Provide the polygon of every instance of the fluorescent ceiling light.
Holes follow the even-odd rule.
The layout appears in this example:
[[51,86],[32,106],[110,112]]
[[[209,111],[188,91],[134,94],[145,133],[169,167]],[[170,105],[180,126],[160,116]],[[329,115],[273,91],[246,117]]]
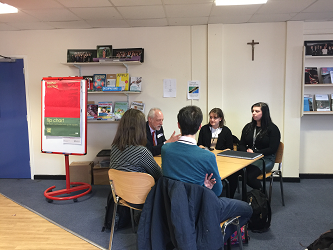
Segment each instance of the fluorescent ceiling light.
[[14,7],[7,4],[5,4],[0,2],[0,14],[13,13],[17,13],[18,11],[18,9]]
[[267,3],[267,0],[215,0],[215,2],[216,6],[235,5],[244,5],[259,4],[263,4]]

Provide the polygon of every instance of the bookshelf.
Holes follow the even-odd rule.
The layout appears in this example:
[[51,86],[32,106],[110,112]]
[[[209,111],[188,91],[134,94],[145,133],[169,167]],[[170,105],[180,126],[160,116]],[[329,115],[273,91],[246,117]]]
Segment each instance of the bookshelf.
[[[304,97],[303,99],[304,94],[312,94],[314,95],[325,94],[329,95],[329,99],[331,110],[332,110],[332,104],[330,99],[331,97],[330,95],[333,94],[333,84],[324,83],[321,75],[321,67],[333,67],[333,56],[307,56],[305,53],[305,47],[304,45],[303,61],[302,84],[302,94],[301,117],[304,115],[332,115],[333,111],[308,111],[304,111]],[[305,84],[305,67],[316,67],[318,72],[319,84]],[[315,107],[315,98],[313,101],[313,107]]]
[[[126,68],[126,73],[129,73],[129,65],[139,65],[143,64],[139,61],[109,61],[105,62],[88,62],[82,63],[78,62],[70,63],[61,63],[64,65],[71,67],[76,67],[79,71],[79,76],[82,76],[82,72],[83,68],[95,67],[108,66],[112,67],[113,66],[122,66]],[[129,96],[133,94],[139,94],[142,92],[130,91],[104,91],[106,92],[100,91],[88,91],[88,96],[97,95],[124,95],[126,96],[126,100],[128,104],[128,109],[130,105],[129,99]],[[119,121],[94,120],[93,120],[87,120],[88,123],[118,123]]]

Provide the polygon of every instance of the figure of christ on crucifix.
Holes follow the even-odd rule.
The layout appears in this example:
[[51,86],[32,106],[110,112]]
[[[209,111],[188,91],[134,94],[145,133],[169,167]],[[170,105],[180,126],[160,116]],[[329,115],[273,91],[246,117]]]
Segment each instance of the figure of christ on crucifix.
[[252,42],[246,44],[251,45],[252,45],[252,61],[254,61],[254,45],[259,44],[259,42],[254,42],[254,40],[252,40]]

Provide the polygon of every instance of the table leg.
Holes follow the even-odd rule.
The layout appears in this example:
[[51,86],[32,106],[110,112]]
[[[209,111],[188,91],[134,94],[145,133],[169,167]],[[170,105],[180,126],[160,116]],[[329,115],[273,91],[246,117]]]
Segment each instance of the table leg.
[[247,202],[247,186],[246,182],[247,178],[247,173],[246,168],[247,167],[243,168],[242,181],[242,200],[246,202]]

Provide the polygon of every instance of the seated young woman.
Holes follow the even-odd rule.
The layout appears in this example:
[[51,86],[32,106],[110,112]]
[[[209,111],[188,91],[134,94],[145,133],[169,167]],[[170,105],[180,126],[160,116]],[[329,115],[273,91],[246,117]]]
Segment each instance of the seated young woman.
[[[275,155],[279,145],[281,136],[279,129],[272,121],[268,105],[262,102],[259,102],[252,105],[251,109],[252,115],[252,121],[243,127],[241,138],[238,147],[238,151],[244,151],[252,153],[261,153],[264,155],[263,159],[265,163],[265,171],[268,172],[273,169],[275,162]],[[263,165],[262,160],[259,160],[246,167],[247,173],[247,184],[254,189],[262,189],[261,181],[256,178],[262,174],[262,169]],[[240,171],[227,178],[230,184],[230,192],[231,198],[233,198],[237,185],[239,174],[243,173]]]
[[213,108],[209,113],[209,123],[202,127],[199,133],[198,141],[197,145],[205,147],[209,149],[214,149],[223,150],[228,149],[233,150],[233,137],[231,131],[225,124],[224,114],[220,108]]
[[[150,174],[154,178],[156,183],[156,180],[163,175],[161,169],[154,159],[152,154],[146,147],[147,142],[146,129],[146,123],[144,114],[140,111],[135,109],[129,109],[124,114],[121,119],[115,136],[111,146],[110,161],[110,168],[111,168],[123,171],[134,172],[141,172]],[[129,208],[119,205],[117,209],[115,230],[122,228],[130,223],[130,217]],[[140,213],[136,213],[134,219],[137,224],[138,222]],[[111,215],[113,211],[109,210]]]
[[134,109],[129,109],[124,114],[121,119],[115,136],[111,146],[110,161],[110,168],[116,169],[124,171],[142,172],[150,174],[156,180],[163,175],[161,169],[154,159],[151,152],[145,147],[147,141],[145,116],[141,111]]

